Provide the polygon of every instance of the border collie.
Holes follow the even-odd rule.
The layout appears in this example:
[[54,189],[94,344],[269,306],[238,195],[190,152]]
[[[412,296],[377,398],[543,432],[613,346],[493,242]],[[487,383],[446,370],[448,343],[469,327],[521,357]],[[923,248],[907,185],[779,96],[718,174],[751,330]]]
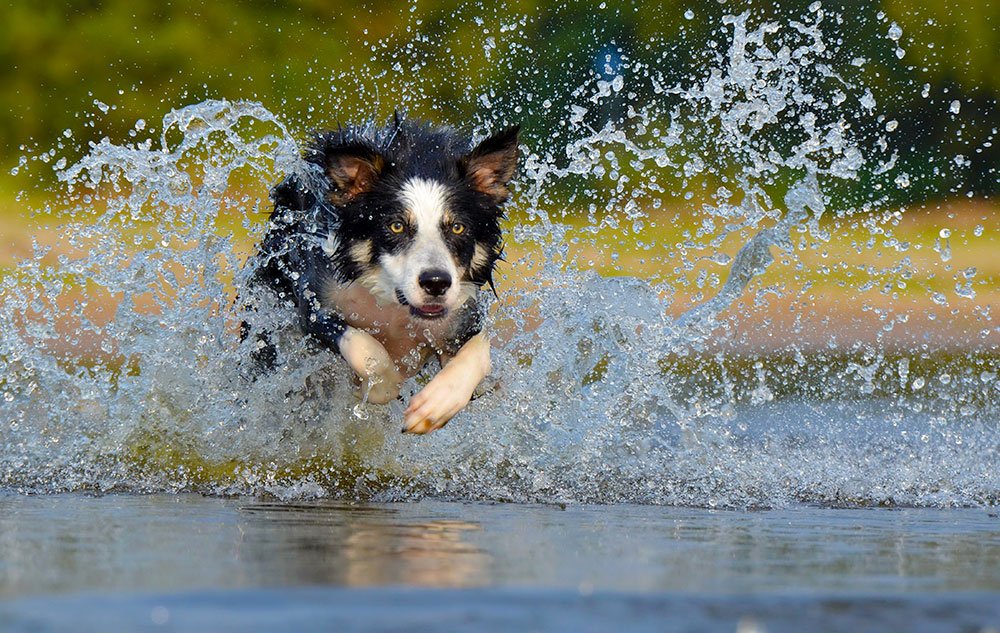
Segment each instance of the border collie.
[[[425,433],[442,427],[469,403],[478,385],[491,371],[489,341],[482,331],[483,309],[478,295],[484,283],[493,288],[492,273],[502,254],[501,221],[518,158],[518,126],[509,127],[475,145],[454,130],[397,116],[386,126],[349,127],[314,135],[303,154],[309,170],[286,178],[272,190],[274,209],[255,260],[250,285],[268,288],[285,304],[296,309],[302,330],[317,342],[340,353],[359,378],[362,399],[380,405],[398,397],[401,382],[418,372],[434,354],[442,368],[410,401],[404,413],[403,432]],[[273,367],[277,357],[266,333],[257,333],[257,363]],[[250,335],[250,325],[242,324],[243,338]]]

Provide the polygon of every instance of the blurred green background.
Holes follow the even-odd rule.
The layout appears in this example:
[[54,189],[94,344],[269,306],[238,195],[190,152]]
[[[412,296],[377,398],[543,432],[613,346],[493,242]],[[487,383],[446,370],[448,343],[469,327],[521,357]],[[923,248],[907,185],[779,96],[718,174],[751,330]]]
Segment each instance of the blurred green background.
[[[657,64],[666,75],[681,80],[705,72],[711,40],[723,38],[721,16],[749,9],[787,22],[808,14],[808,1],[755,6],[746,2],[534,2],[476,3],[430,0],[407,3],[356,3],[331,0],[270,1],[198,0],[139,2],[128,0],[12,1],[7,4],[0,25],[0,196],[2,213],[15,213],[14,191],[33,187],[50,175],[43,170],[18,178],[9,174],[23,155],[37,155],[62,143],[58,153],[71,161],[86,151],[87,144],[107,136],[117,142],[127,140],[138,120],[146,122],[144,133],[156,133],[156,124],[167,111],[209,97],[260,101],[298,133],[354,119],[358,112],[384,117],[399,102],[418,114],[470,128],[473,121],[522,119],[529,143],[542,146],[556,128],[572,89],[590,78],[603,51],[612,50],[630,60]],[[864,82],[881,90],[878,112],[901,122],[897,138],[901,164],[916,176],[913,187],[891,192],[893,204],[960,196],[991,197],[998,188],[1000,110],[1000,4],[992,0],[932,0],[921,3],[885,0],[881,3],[824,3],[824,11],[842,18],[834,28],[842,63],[865,57]],[[900,60],[886,33],[894,21],[903,28]],[[488,50],[500,38],[523,52],[514,56]],[[858,127],[858,134],[876,134],[880,126]],[[962,102],[958,115],[948,110],[953,99]],[[418,87],[424,99],[401,93]],[[552,107],[536,107],[543,98],[552,101]],[[967,162],[956,166],[953,158],[960,153]],[[643,102],[641,91],[630,99]]]
[[[723,17],[750,11],[753,24],[770,19],[794,35],[797,22],[813,20],[822,6],[826,61],[852,85],[850,101],[819,116],[844,117],[868,164],[857,179],[823,183],[831,207],[822,219],[833,240],[821,247],[787,249],[746,295],[753,307],[732,310],[752,347],[774,344],[760,338],[777,326],[813,332],[817,345],[826,345],[829,330],[844,332],[843,340],[886,340],[886,314],[902,314],[909,322],[892,333],[905,348],[936,330],[946,345],[970,348],[1000,344],[1000,331],[987,307],[1000,300],[1000,212],[994,198],[1000,189],[1000,4],[995,0],[891,0],[839,3],[810,0],[759,4],[745,0],[612,3],[606,0],[578,2],[416,0],[406,3],[355,3],[333,0],[266,1],[196,1],[74,0],[57,3],[15,0],[7,3],[0,26],[0,213],[0,271],[12,270],[17,258],[37,258],[34,245],[65,242],[58,225],[40,228],[24,218],[27,210],[58,208],[54,171],[87,154],[91,145],[107,136],[115,145],[159,138],[161,120],[169,111],[212,98],[259,101],[300,138],[315,129],[389,115],[395,107],[478,134],[502,124],[521,122],[525,143],[545,161],[565,161],[573,139],[647,103],[659,106],[642,126],[665,129],[673,104],[651,81],[630,81],[618,95],[591,108],[595,80],[638,65],[654,68],[669,85],[691,86],[727,64],[725,57],[732,30]],[[701,205],[746,162],[733,147],[715,147],[712,128],[689,109],[680,116],[684,131],[680,156],[696,156],[709,166],[696,178],[687,179],[676,167],[623,163],[583,185],[566,176],[544,186],[544,200],[515,198],[513,225],[531,221],[535,207],[558,213],[571,225],[561,262],[609,275],[635,275],[676,284],[671,312],[679,313],[713,295],[727,275],[722,253],[732,257],[753,232],[746,228],[716,244],[722,223],[707,226]],[[262,181],[240,183],[251,203],[237,203],[226,217],[250,254],[254,232],[263,225],[270,174]],[[794,111],[752,139],[785,152],[802,136]],[[895,211],[905,206],[908,213],[889,230],[849,215],[851,211]],[[796,173],[761,176],[767,194],[779,202]],[[603,213],[621,216],[627,201],[643,207],[646,223],[595,221]],[[858,97],[868,89],[877,97],[873,115],[858,105]],[[797,301],[809,315],[806,326],[789,321]],[[527,246],[512,236],[508,253],[514,262]],[[530,257],[506,285],[529,276]],[[957,293],[972,282],[978,295],[974,302]],[[895,167],[877,175],[874,168],[891,157]],[[893,184],[899,173],[909,174],[910,186]],[[589,109],[575,122],[571,112],[581,104]],[[640,135],[635,124],[612,127]]]

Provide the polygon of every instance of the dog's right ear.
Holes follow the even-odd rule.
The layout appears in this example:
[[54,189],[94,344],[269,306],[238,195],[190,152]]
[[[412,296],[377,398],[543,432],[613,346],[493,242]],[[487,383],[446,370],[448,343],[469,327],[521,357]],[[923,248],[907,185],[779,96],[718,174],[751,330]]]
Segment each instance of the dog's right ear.
[[490,197],[498,204],[503,204],[509,197],[509,182],[514,175],[518,160],[518,141],[520,126],[516,125],[507,128],[484,140],[475,147],[470,154],[459,160],[459,167],[472,188]]
[[371,190],[385,167],[385,159],[371,148],[361,144],[351,144],[327,149],[323,157],[323,168],[332,185],[327,197],[334,204],[344,204]]

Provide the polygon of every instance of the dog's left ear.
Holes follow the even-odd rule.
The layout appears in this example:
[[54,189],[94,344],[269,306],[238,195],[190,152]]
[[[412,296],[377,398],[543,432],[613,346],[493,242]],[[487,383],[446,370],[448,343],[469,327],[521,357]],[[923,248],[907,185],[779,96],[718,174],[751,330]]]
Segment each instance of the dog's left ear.
[[330,149],[325,152],[324,161],[325,172],[333,186],[327,197],[335,204],[342,204],[350,201],[358,196],[371,190],[382,172],[386,162],[379,153],[366,146],[358,144],[349,144],[344,146]]
[[466,156],[459,161],[463,173],[472,188],[493,198],[496,203],[501,204],[507,200],[510,194],[508,185],[516,170],[518,158],[518,138],[520,126],[516,125],[505,129],[481,142]]

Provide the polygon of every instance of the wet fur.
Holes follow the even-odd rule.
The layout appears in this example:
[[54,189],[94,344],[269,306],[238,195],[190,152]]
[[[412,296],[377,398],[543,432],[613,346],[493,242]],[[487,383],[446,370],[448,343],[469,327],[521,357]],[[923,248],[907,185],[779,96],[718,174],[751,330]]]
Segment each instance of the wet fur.
[[[269,289],[285,304],[297,311],[302,330],[317,343],[341,353],[356,372],[370,401],[385,401],[396,396],[399,382],[419,370],[432,354],[441,359],[443,370],[409,403],[403,431],[424,432],[444,425],[471,397],[473,378],[489,373],[489,349],[482,328],[481,286],[492,286],[494,266],[502,256],[501,221],[517,159],[517,127],[508,128],[473,147],[470,139],[451,129],[398,117],[386,126],[350,127],[314,135],[303,154],[308,169],[283,180],[272,191],[274,208],[253,265],[251,286]],[[257,366],[273,369],[278,359],[267,332],[256,332],[245,322],[242,336],[255,338]]]

